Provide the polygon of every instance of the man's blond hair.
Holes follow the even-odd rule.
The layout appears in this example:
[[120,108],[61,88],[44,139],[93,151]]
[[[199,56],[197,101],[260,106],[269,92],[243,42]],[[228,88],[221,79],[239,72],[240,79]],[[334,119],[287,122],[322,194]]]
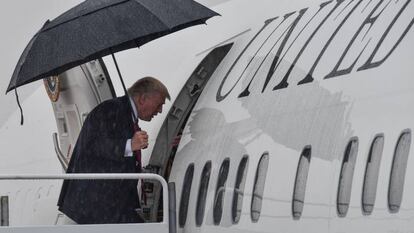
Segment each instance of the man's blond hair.
[[128,90],[128,94],[132,97],[138,96],[144,94],[148,94],[157,93],[161,94],[164,98],[168,98],[166,99],[170,100],[170,95],[167,89],[164,84],[163,84],[158,80],[152,77],[145,77],[141,79],[140,79],[133,84]]

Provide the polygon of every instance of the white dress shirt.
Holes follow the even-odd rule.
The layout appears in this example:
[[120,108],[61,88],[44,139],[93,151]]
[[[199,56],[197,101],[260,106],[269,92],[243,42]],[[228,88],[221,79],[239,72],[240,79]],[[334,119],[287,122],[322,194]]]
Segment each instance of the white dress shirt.
[[[132,157],[133,155],[132,146],[131,141],[132,143],[132,139],[128,139],[126,143],[125,151],[124,156],[125,157]],[[129,98],[133,111],[133,115],[131,115],[132,119],[134,120],[134,114],[138,118],[138,115],[136,107],[134,102],[132,98],[130,96]]]

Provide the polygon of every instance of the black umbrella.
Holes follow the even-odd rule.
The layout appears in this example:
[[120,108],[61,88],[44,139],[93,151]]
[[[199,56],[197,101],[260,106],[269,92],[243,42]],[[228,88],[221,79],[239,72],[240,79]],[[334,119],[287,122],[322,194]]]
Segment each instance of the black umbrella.
[[219,14],[196,2],[189,0],[87,0],[64,13],[52,21],[47,21],[38,33],[32,38],[19,59],[6,92],[33,81],[59,74],[71,68],[116,52],[140,46],[152,40],[193,25],[203,24],[208,19]]
[[6,93],[15,88],[33,81],[59,74],[69,69],[95,59],[127,49],[140,46],[150,41],[170,33],[195,25],[204,23],[207,19],[219,14],[191,0],[87,0],[64,13],[52,21],[47,21],[40,31],[32,38],[18,61]]

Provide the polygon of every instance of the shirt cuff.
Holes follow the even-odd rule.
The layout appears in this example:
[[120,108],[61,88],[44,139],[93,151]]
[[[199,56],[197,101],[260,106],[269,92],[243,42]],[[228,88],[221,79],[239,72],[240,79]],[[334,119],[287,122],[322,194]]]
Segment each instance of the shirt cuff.
[[126,143],[124,157],[132,157],[133,155],[133,153],[131,145],[131,139],[128,139]]

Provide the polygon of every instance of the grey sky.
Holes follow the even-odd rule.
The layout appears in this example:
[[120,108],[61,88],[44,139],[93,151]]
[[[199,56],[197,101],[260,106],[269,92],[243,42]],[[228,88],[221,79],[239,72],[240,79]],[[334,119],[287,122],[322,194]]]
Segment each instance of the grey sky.
[[[0,45],[0,105],[1,109],[0,120],[0,127],[10,111],[14,111],[17,107],[14,94],[12,91],[6,97],[5,92],[16,64],[23,50],[31,38],[41,27],[47,19],[53,19],[65,11],[83,1],[81,0],[38,0],[34,1],[30,0],[14,0],[12,1],[3,1],[0,10],[0,26],[1,30]],[[18,89],[23,100],[34,88],[39,86],[42,82],[34,82],[36,83]]]
[[[10,114],[18,109],[13,90],[7,96],[5,94],[8,84],[18,60],[25,47],[34,34],[40,29],[46,20],[55,18],[62,13],[83,1],[83,0],[12,0],[4,1],[0,11],[0,26],[1,30],[0,45],[0,60],[0,127],[4,124]],[[177,65],[177,60],[170,60],[164,61],[161,70],[159,62],[161,53],[147,53],[144,58],[141,55],[143,47],[157,46],[160,51],[181,52],[185,51],[188,45],[176,44],[172,47],[169,43],[162,43],[162,39],[158,39],[156,44],[150,43],[138,49],[132,49],[118,53],[116,55],[124,77],[141,77],[151,75],[158,77],[166,77],[172,69],[176,69]],[[22,102],[36,89],[43,83],[40,80],[18,88],[19,97]],[[229,0],[196,0],[202,4],[209,7],[228,1]],[[110,75],[114,77],[118,77],[112,63],[111,59],[105,57],[104,59]],[[114,86],[120,85],[115,79],[113,81]],[[143,58],[146,62],[144,67],[143,62]],[[133,84],[126,82],[127,86]],[[173,37],[180,33],[174,33]],[[16,119],[17,125],[20,119]]]

